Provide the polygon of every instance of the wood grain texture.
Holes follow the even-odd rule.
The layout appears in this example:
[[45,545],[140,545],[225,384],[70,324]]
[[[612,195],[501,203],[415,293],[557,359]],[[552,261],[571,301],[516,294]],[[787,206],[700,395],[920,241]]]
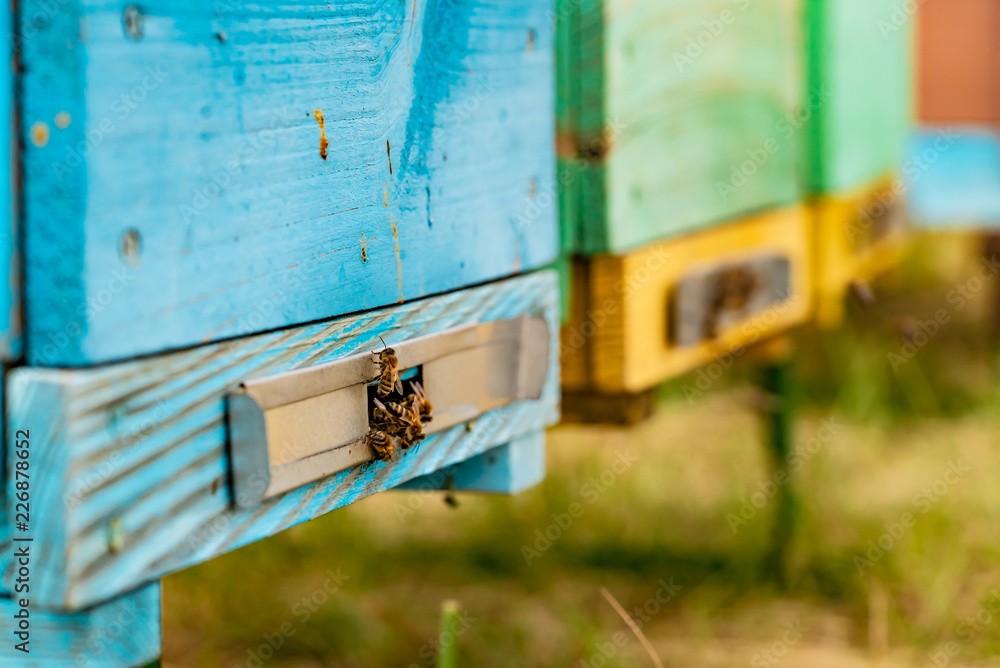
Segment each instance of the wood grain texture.
[[[563,114],[561,131],[573,137],[583,165],[577,192],[566,196],[578,203],[575,221],[562,219],[574,232],[566,235],[582,253],[623,252],[657,240],[701,230],[748,213],[794,202],[800,196],[801,139],[784,119],[799,106],[805,81],[802,0],[581,0],[559,17],[570,24],[570,67],[559,71],[573,80],[562,87],[577,111]],[[755,155],[761,156],[748,178],[733,176]]]
[[978,229],[995,229],[1000,227],[1000,136],[995,128],[988,126],[968,126],[957,129],[944,127],[924,126],[913,134],[907,148],[907,157],[903,174],[908,192],[908,204],[914,223],[923,228]]
[[[35,600],[38,606],[73,610],[100,602],[166,574],[209,559],[368,496],[467,459],[524,434],[536,432],[558,420],[558,296],[556,272],[546,271],[361,315],[96,369],[78,370],[17,369],[8,376],[9,424],[32,429],[34,538],[44,549],[35,565]],[[238,510],[232,507],[223,396],[244,380],[318,364],[378,347],[380,334],[388,344],[464,325],[509,318],[524,314],[546,318],[552,337],[547,378],[541,401],[518,401],[477,419],[431,437],[394,463],[368,463],[267,501],[256,509]]]
[[[22,2],[26,267],[29,363],[40,367],[85,365],[214,341],[394,304],[518,273],[553,261],[558,245],[555,206],[537,207],[544,185],[554,183],[554,33],[548,0],[363,0],[347,3],[266,0],[256,3],[149,0],[126,21],[121,3],[104,0],[65,0],[53,11],[48,0]],[[29,130],[37,123],[50,128],[44,143]]]
[[[598,256],[590,259],[589,278],[585,288],[588,302],[581,319],[572,320],[563,332],[563,354],[588,345],[588,388],[602,393],[642,392],[664,381],[702,366],[730,365],[755,344],[806,321],[810,313],[812,296],[811,254],[811,227],[805,207],[796,206],[756,216],[696,234],[655,244],[622,256]],[[786,299],[724,328],[716,338],[682,348],[671,342],[672,297],[679,282],[689,276],[756,257],[771,255],[787,258],[790,264],[790,289]]]
[[30,655],[13,649],[15,603],[9,598],[0,598],[0,634],[5,640],[0,646],[0,665],[29,668],[134,668],[146,665],[160,658],[162,647],[160,584],[153,584],[87,611],[65,614],[47,612],[30,608]]
[[0,467],[3,483],[0,487],[0,524],[0,598],[9,595],[10,591],[6,584],[6,575],[10,566],[12,551],[12,539],[13,527],[8,514],[7,499],[6,469],[7,465],[7,449],[8,437],[6,433],[7,426],[6,417],[5,391],[2,383],[0,383],[0,414],[5,416],[3,427],[0,431],[3,435],[3,440],[0,444]]
[[809,73],[809,106],[812,110],[808,131],[810,141],[808,179],[811,194],[846,195],[899,170],[914,115],[913,70],[913,28],[916,18],[903,10],[897,0],[806,0],[808,9]]
[[[21,355],[22,333],[20,258],[18,251],[18,194],[19,190],[18,121],[14,108],[15,82],[15,64],[12,40],[6,39],[0,49],[0,129],[0,155],[5,156],[0,181],[0,360],[9,361],[17,359]],[[10,6],[6,6],[0,13],[0,35],[13,35],[13,19]]]
[[399,491],[457,491],[482,493],[517,494],[541,483],[545,476],[546,467],[545,432],[534,432],[520,437],[508,443],[491,449],[465,461],[432,474],[412,479],[396,488]]

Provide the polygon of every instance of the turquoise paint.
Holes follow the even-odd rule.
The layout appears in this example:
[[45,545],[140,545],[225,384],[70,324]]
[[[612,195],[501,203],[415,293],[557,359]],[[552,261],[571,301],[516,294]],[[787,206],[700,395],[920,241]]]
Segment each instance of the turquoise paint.
[[924,127],[913,135],[907,146],[907,154],[903,169],[910,214],[916,224],[923,228],[994,229],[1000,226],[1000,136],[991,128],[964,127],[948,128]]
[[[11,39],[6,39],[4,44],[0,69],[0,141],[0,155],[8,156],[0,172],[3,176],[0,192],[0,210],[2,217],[0,224],[0,266],[7,269],[0,274],[0,360],[9,361],[17,359],[21,352],[20,279],[20,267],[17,256],[18,234],[18,223],[16,190],[18,177],[15,146],[12,142],[14,127],[13,105],[15,84],[14,75],[14,59]],[[9,4],[0,14],[0,35],[12,35],[12,17]]]
[[[6,459],[8,438],[6,431],[6,419],[4,426],[0,431],[3,435],[3,440],[0,444],[0,478],[4,481],[0,491],[0,540],[0,598],[9,595],[10,589],[2,583],[3,575],[8,572],[12,550],[12,536],[13,528],[7,505],[7,479],[6,475],[7,463]],[[6,415],[4,401],[4,386],[0,382],[0,414]]]
[[445,490],[482,493],[517,494],[541,483],[545,476],[545,432],[534,432],[508,443],[494,448],[453,466],[428,475],[413,479],[396,488],[397,491],[440,491]]
[[[361,499],[465,461],[498,446],[541,431],[559,418],[559,313],[558,278],[554,271],[543,271],[369,313],[93,369],[63,370],[21,368],[7,375],[8,425],[31,430],[34,485],[32,493],[33,537],[47,548],[36,558],[34,575],[34,601],[41,609],[76,610],[106,601],[165,575],[205,561]],[[523,314],[543,316],[550,324],[549,372],[541,400],[517,402],[479,417],[468,430],[464,424],[431,437],[392,464],[368,463],[273,499],[255,509],[239,510],[231,505],[224,396],[245,380],[322,363],[379,347],[380,336],[390,343],[474,323],[510,318]],[[538,460],[525,457],[523,475],[540,476]],[[120,529],[120,545],[114,550],[108,538],[110,525]]]
[[[336,4],[268,0],[252,5],[175,0],[141,2],[141,34],[126,36],[120,3],[103,0],[67,0],[52,14],[47,0],[27,0],[22,7],[23,62],[25,283],[28,363],[35,366],[83,366],[226,339],[408,301],[547,265],[557,254],[556,206],[538,206],[538,194],[555,181],[553,28],[549,0],[390,2],[373,0]],[[43,121],[52,131],[44,146],[32,141],[31,126]],[[323,161],[316,110],[322,110],[329,148]],[[137,232],[138,253],[122,252],[123,239]],[[64,130],[52,125],[62,111],[73,120]]]
[[13,599],[0,597],[0,665],[24,668],[132,668],[145,665],[159,658],[162,650],[160,585],[154,584],[87,611],[67,614],[53,613],[31,608],[30,655],[14,650],[14,615],[17,610]]

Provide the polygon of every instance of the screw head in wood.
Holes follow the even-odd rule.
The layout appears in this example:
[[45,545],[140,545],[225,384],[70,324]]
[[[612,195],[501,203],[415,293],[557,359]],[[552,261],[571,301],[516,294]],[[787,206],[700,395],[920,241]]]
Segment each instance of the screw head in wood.
[[125,543],[125,535],[123,526],[120,518],[114,518],[109,523],[107,527],[107,538],[109,550],[114,553],[120,552],[123,548]]

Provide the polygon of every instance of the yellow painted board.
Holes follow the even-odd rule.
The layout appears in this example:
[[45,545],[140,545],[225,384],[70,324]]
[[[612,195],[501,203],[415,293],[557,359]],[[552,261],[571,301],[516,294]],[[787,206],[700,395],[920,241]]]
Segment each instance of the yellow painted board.
[[856,281],[870,281],[898,264],[901,260],[907,246],[908,232],[905,222],[904,183],[899,179],[887,177],[867,187],[845,196],[822,198],[814,204],[812,214],[815,226],[815,249],[816,321],[822,327],[835,327],[842,321],[844,312],[844,297],[850,285]]
[[[651,245],[625,255],[593,257],[578,279],[585,282],[586,307],[573,313],[563,342],[564,350],[586,350],[586,368],[578,366],[570,379],[577,387],[585,382],[594,390],[607,393],[644,391],[666,380],[718,359],[742,356],[748,347],[808,320],[813,292],[810,257],[812,229],[804,206],[795,206],[748,218],[704,232]],[[672,297],[679,283],[687,277],[764,257],[777,257],[788,260],[789,289],[784,299],[737,322],[729,323],[712,340],[682,347],[671,341]]]

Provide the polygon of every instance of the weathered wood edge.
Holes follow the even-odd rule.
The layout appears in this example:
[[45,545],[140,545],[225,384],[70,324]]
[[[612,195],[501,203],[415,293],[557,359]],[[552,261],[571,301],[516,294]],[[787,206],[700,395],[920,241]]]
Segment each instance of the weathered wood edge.
[[[18,138],[19,132],[19,120],[15,107],[15,93],[16,89],[14,40],[6,39],[2,49],[3,65],[0,69],[0,126],[7,129],[0,133],[0,154],[7,157],[6,167],[2,171],[6,174],[5,184],[0,190],[0,210],[6,218],[0,229],[0,266],[5,267],[0,283],[0,359],[11,362],[21,356],[22,332],[20,260],[18,251],[19,237],[19,205],[20,155]],[[0,13],[0,35],[13,35],[13,18],[11,6],[7,5]]]
[[[130,358],[375,308],[501,278],[546,265],[556,258],[558,242],[554,207],[532,217],[538,186],[555,179],[551,119],[553,35],[543,18],[546,2],[443,4],[417,3],[412,13],[400,3],[368,2],[333,7],[308,2],[205,9],[196,2],[177,3],[186,20],[198,19],[198,33],[188,35],[166,0],[144,4],[147,39],[130,40],[118,25],[122,7],[97,0],[64,0],[53,17],[47,0],[26,0],[20,31],[25,41],[24,114],[32,125],[70,117],[73,122],[35,143],[32,130],[25,131],[26,210],[27,299],[31,313],[27,353],[34,366],[81,366]],[[340,232],[332,232],[324,241],[338,241],[304,260],[309,240],[343,224],[318,219],[337,210],[311,211],[300,220],[277,220],[298,243],[297,251],[275,259],[277,243],[253,245],[245,236],[237,254],[214,248],[177,251],[163,270],[151,272],[120,259],[115,239],[127,229],[112,216],[94,218],[96,213],[121,204],[104,186],[116,179],[98,178],[102,169],[126,160],[129,144],[120,140],[127,131],[145,147],[160,131],[159,115],[139,125],[139,112],[84,163],[64,174],[54,158],[76,153],[103,112],[94,89],[105,90],[115,74],[129,73],[163,50],[163,41],[177,40],[182,54],[194,48],[207,59],[233,59],[234,40],[212,31],[214,24],[233,26],[256,15],[308,22],[313,14],[383,12],[388,8],[404,25],[378,35],[393,44],[391,69],[415,86],[413,127],[397,107],[410,99],[392,100],[385,113],[392,128],[392,159],[397,157],[397,137],[407,133],[407,151],[422,152],[431,135],[448,140],[442,160],[456,166],[461,149],[471,164],[486,164],[458,130],[460,123],[490,143],[498,167],[473,179],[451,170],[432,183],[391,184],[373,189],[364,206],[366,222],[353,224],[362,244],[372,241],[379,254],[358,251],[350,261],[335,259]],[[497,66],[500,90],[469,85],[464,59],[482,46],[484,36],[503,33],[482,60]],[[457,49],[456,62],[437,68],[433,56],[409,63],[409,52],[434,36]],[[103,297],[122,265],[134,274],[127,291],[95,310],[92,302]],[[111,60],[110,72],[88,70],[88,62],[107,52],[109,30],[124,53]],[[464,207],[451,200],[441,211],[431,206],[431,195],[443,188],[450,192],[477,191]],[[150,208],[161,216],[141,227],[148,247],[149,231],[170,235],[178,226],[162,210]],[[244,107],[248,118],[271,105],[252,98],[238,103],[227,86],[219,106]],[[158,310],[152,306],[164,276],[171,276],[179,297]],[[316,121],[297,121],[282,139],[313,142]],[[467,77],[452,109],[438,104],[451,76]],[[378,168],[392,174],[386,136],[367,142],[377,146]],[[212,225],[219,226],[249,217],[244,206],[233,204]],[[440,16],[471,14],[466,33],[449,36],[454,25]],[[250,254],[253,270],[246,275],[227,258]],[[308,284],[276,290],[276,284],[308,280]],[[402,178],[405,150],[396,163],[395,178]],[[478,22],[492,12],[494,32]],[[313,99],[305,94],[300,101],[312,115]],[[210,123],[203,144],[210,147],[214,128]],[[358,123],[370,128],[368,109]],[[327,163],[311,152],[319,171]],[[296,191],[296,203],[314,201]],[[382,102],[374,93],[361,104]],[[494,71],[484,64],[483,81]],[[265,193],[267,183],[249,191]]]
[[[414,478],[465,460],[521,434],[540,430],[557,420],[559,399],[557,275],[550,270],[367,314],[119,365],[79,371],[20,369],[8,379],[11,428],[32,428],[32,471],[47,483],[33,492],[33,534],[46,544],[47,561],[36,570],[36,602],[44,608],[72,610],[92,605],[164,575],[204,561]],[[470,431],[464,424],[432,437],[395,463],[363,465],[269,501],[255,510],[240,511],[231,507],[223,395],[245,379],[320,363],[376,346],[380,333],[388,342],[446,329],[459,323],[501,319],[524,313],[545,317],[550,327],[549,371],[541,401],[521,401],[477,419]]]
[[506,444],[492,448],[474,457],[450,467],[445,468],[431,474],[413,478],[395,489],[399,491],[456,491],[513,495],[524,491],[542,482],[545,476],[545,432],[537,431],[519,437]]
[[89,610],[67,614],[47,612],[30,607],[30,654],[25,654],[15,649],[17,621],[14,616],[20,609],[16,600],[8,597],[0,598],[0,664],[25,668],[64,668],[71,666],[110,668],[132,668],[145,665],[159,658],[162,652],[161,585],[155,583]]
[[[78,354],[80,345],[77,306],[86,304],[85,288],[80,279],[85,271],[82,254],[64,254],[64,248],[84,249],[83,215],[86,210],[86,169],[75,169],[54,178],[52,155],[69,155],[86,142],[85,131],[87,123],[82,45],[77,37],[84,17],[79,0],[64,0],[55,8],[44,0],[23,0],[20,8],[17,38],[20,62],[32,62],[31,73],[38,95],[22,90],[19,113],[22,119],[37,119],[21,128],[21,171],[26,175],[22,190],[24,230],[23,240],[25,321],[35,330],[48,333],[30,347],[52,346],[60,356],[72,357]],[[45,284],[60,286],[59,294],[48,290],[32,291],[32,264],[46,267]],[[53,132],[53,124],[57,114],[64,114],[73,121],[65,130]],[[44,222],[28,231],[28,220]],[[47,178],[27,178],[32,174],[45,175]]]

